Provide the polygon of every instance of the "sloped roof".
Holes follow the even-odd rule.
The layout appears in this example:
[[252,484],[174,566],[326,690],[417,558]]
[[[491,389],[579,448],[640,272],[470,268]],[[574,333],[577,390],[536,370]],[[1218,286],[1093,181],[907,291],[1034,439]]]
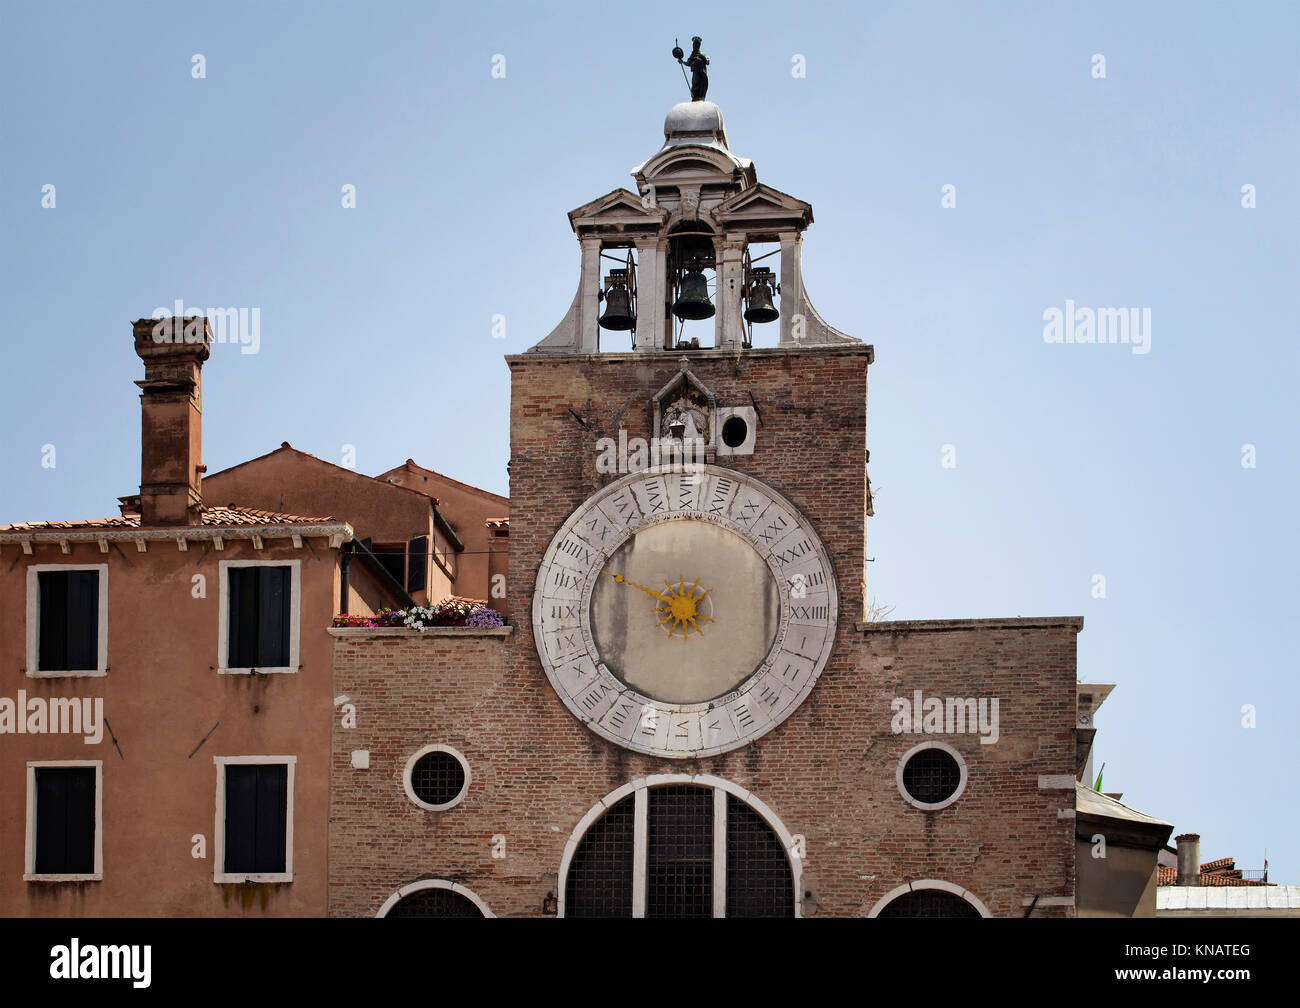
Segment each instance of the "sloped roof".
[[[272,526],[293,525],[320,525],[335,522],[333,517],[313,517],[285,514],[230,505],[205,507],[202,517],[202,527]],[[74,531],[86,531],[98,529],[125,529],[142,527],[139,514],[131,514],[94,520],[29,522],[0,526],[0,534],[29,532]]]
[[[1275,886],[1275,884],[1258,880],[1243,879],[1241,870],[1234,868],[1234,858],[1223,858],[1213,862],[1203,863],[1200,867],[1200,886],[1207,887]],[[1157,886],[1177,886],[1177,867],[1161,865],[1157,867]]]
[[1137,811],[1106,795],[1095,791],[1076,781],[1076,812],[1126,820],[1131,822],[1173,829],[1172,824]]

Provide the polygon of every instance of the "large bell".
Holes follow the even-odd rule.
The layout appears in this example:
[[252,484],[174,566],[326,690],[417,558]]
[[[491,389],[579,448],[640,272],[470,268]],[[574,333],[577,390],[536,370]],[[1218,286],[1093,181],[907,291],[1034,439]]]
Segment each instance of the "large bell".
[[706,278],[700,269],[694,269],[687,272],[681,283],[679,296],[672,308],[673,314],[682,320],[701,320],[711,318],[715,313],[715,308],[709,299]]
[[754,269],[747,297],[747,307],[744,313],[744,319],[748,322],[758,324],[773,322],[779,318],[779,312],[773,303],[773,292],[775,281],[771,269],[759,267]]
[[605,310],[598,320],[599,327],[614,331],[627,331],[635,328],[636,318],[632,311],[625,270],[611,270],[607,283],[608,288],[605,294]]

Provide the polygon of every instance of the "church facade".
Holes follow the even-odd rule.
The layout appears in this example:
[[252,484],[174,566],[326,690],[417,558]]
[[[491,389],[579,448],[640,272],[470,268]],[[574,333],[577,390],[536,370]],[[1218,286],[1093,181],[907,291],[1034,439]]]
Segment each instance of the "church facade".
[[[1076,878],[1075,791],[1087,749],[1080,735],[1075,643],[1080,617],[892,622],[866,618],[866,522],[873,510],[867,470],[867,378],[874,348],[829,326],[807,300],[799,255],[812,207],[760,181],[753,162],[732,153],[718,106],[695,99],[669,111],[662,148],[633,172],[637,190],[616,189],[569,214],[581,251],[579,288],[562,322],[528,352],[507,358],[511,376],[511,485],[506,628],[334,629],[333,692],[353,715],[334,720],[330,771],[328,912],[335,916],[1073,916]],[[755,347],[753,329],[766,324],[778,332],[776,347]]]

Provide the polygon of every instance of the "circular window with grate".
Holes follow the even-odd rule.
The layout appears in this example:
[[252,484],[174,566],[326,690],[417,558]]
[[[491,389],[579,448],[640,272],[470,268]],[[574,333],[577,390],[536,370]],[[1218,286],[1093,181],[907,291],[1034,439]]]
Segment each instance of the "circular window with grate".
[[420,808],[435,811],[447,810],[458,804],[468,791],[470,780],[469,766],[462,754],[447,745],[430,745],[415,754],[407,762],[404,783],[408,797]]
[[898,764],[897,781],[900,793],[912,805],[926,811],[936,811],[954,803],[964,790],[967,782],[967,770],[965,762],[954,748],[945,743],[932,741],[919,744],[904,755]]

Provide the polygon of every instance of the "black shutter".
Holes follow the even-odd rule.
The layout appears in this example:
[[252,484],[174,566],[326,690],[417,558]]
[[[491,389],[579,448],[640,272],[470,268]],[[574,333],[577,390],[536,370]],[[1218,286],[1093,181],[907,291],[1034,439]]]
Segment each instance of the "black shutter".
[[410,540],[408,552],[409,556],[408,563],[407,588],[408,593],[423,591],[426,587],[427,564],[429,548],[429,537],[422,536]]
[[95,820],[95,767],[39,767],[35,769],[37,796],[35,870],[36,874],[90,874],[94,872]]
[[287,567],[253,567],[258,573],[259,590],[258,611],[258,658],[253,667],[278,668],[289,666],[289,617],[291,586],[291,569]]
[[68,670],[93,670],[98,668],[99,571],[94,570],[68,571],[67,620],[68,624],[67,665]]
[[224,872],[245,874],[281,873],[286,870],[287,787],[287,764],[229,764],[225,766],[226,786]]
[[40,671],[67,670],[67,640],[68,618],[67,602],[68,590],[67,585],[68,571],[39,571],[39,640],[38,667]]
[[39,648],[37,662],[39,671],[73,671],[98,669],[99,574],[98,570],[38,571],[39,592]]
[[228,623],[228,668],[248,668],[256,666],[257,630],[257,568],[243,567],[227,568],[229,602]]
[[256,873],[257,765],[226,764],[225,769],[225,791],[224,871],[230,873]]
[[285,763],[257,766],[258,777],[256,844],[257,872],[282,873],[286,869],[287,769]]

